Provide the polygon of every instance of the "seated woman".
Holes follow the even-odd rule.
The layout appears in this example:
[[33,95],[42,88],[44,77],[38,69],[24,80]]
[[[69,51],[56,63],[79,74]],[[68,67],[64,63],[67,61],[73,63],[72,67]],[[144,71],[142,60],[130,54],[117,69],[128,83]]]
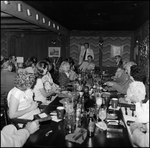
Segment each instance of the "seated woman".
[[59,86],[64,89],[65,89],[65,88],[69,83],[70,81],[69,76],[70,66],[69,62],[65,61],[63,61],[60,66],[59,71]]
[[55,84],[51,75],[50,72],[52,68],[52,64],[49,59],[48,61],[48,58],[45,58],[45,59],[42,60],[45,61],[46,61],[48,65],[48,70],[46,74],[42,77],[43,84],[46,91],[46,92],[55,91],[57,92],[59,90],[59,86],[56,84]]
[[119,69],[121,70],[117,73],[120,73],[118,77],[115,81],[107,81],[105,84],[109,87],[105,89],[108,89],[106,90],[112,91],[110,90],[115,90],[119,92],[119,93],[126,94],[128,88],[130,83],[132,82],[132,79],[130,77],[130,69],[132,65],[136,65],[135,64],[134,62],[129,62],[125,64],[124,67],[124,71],[123,69]]
[[35,73],[37,76],[37,80],[35,85],[33,89],[35,96],[34,100],[35,99],[37,101],[41,101],[42,103],[43,104],[48,105],[51,101],[48,100],[48,96],[49,97],[52,95],[56,94],[56,91],[52,90],[48,91],[50,92],[46,92],[46,90],[45,90],[43,82],[42,77],[47,74],[48,70],[48,63],[46,61],[43,60],[39,61],[36,65]]
[[37,58],[33,56],[31,57],[30,57],[25,61],[24,66],[25,69],[23,69],[29,73],[34,73],[36,64],[37,64]]
[[88,61],[83,61],[83,62],[79,67],[80,70],[83,71],[90,70],[94,70],[95,66],[96,65],[92,62],[93,58],[90,54],[87,58],[88,58]]
[[70,66],[69,77],[70,80],[74,80],[78,77],[77,72],[77,67],[76,69],[74,61],[71,56],[70,58],[69,56],[69,58],[65,60],[65,61],[69,62]]
[[148,147],[149,145],[149,100],[145,103],[143,103],[143,101],[145,98],[146,92],[146,88],[143,82],[138,81],[135,81],[131,82],[127,91],[127,95],[126,100],[135,104],[136,108],[135,107],[135,112],[136,116],[135,123],[131,124],[130,128],[132,136],[132,140],[135,145],[141,147]]
[[36,81],[36,78],[34,74],[24,73],[20,73],[22,72],[16,74],[18,75],[15,78],[15,87],[10,90],[7,97],[8,105],[9,109],[8,114],[11,119],[14,118],[19,118],[30,119],[32,120],[34,115],[40,113],[40,111],[38,107],[38,103],[34,101],[33,100],[33,94],[32,89]]

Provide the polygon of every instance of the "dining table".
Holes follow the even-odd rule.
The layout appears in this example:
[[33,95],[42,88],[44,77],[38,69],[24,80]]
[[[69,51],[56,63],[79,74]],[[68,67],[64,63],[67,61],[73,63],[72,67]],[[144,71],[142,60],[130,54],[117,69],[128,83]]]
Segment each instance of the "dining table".
[[[116,128],[121,129],[122,129],[121,132],[119,132],[112,130],[103,130],[95,126],[94,135],[93,137],[90,137],[87,135],[83,142],[79,144],[80,143],[72,142],[70,141],[65,139],[66,135],[68,134],[66,129],[65,126],[65,118],[58,122],[51,120],[45,121],[40,123],[40,129],[34,133],[30,135],[23,147],[132,147],[132,145],[130,141],[128,131],[126,126],[122,125],[116,126]],[[42,112],[46,113],[48,115],[55,111],[58,106],[63,106],[63,104],[59,101],[62,100],[62,97],[57,96],[53,102],[52,102],[43,109]],[[120,108],[119,110],[115,110],[116,114],[117,114],[120,121],[123,121],[123,118],[122,113]],[[85,117],[82,123],[84,128],[88,131],[88,122],[86,117]],[[89,103],[91,103],[90,100]]]

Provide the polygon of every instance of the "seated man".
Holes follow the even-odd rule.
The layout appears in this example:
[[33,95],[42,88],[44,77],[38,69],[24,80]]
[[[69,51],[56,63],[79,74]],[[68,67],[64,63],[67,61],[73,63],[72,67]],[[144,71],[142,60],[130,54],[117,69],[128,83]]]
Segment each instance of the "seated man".
[[125,70],[121,69],[118,71],[118,75],[115,80],[116,81],[109,81],[105,83],[108,87],[107,89],[110,90],[116,90],[120,93],[125,94],[127,93],[127,88],[128,90],[129,85],[132,81],[132,79],[130,77],[130,69],[132,65],[136,65],[134,64],[136,63],[130,62],[129,62],[124,65],[124,69]]
[[82,71],[90,70],[94,70],[95,66],[96,65],[92,62],[93,58],[90,54],[88,57],[88,60],[83,62],[80,66],[79,69]]
[[31,134],[35,133],[39,128],[40,125],[38,120],[36,120],[32,122],[28,122],[24,128],[22,129],[17,130],[15,126],[11,124],[10,125],[6,125],[1,131],[1,147],[22,147],[25,143],[30,135]]

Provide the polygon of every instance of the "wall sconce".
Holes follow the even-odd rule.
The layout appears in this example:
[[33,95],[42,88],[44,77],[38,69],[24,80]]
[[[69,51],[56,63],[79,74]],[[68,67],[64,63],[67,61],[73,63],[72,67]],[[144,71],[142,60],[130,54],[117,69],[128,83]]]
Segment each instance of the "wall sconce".
[[55,45],[56,44],[56,40],[51,40],[51,43]]
[[100,36],[99,39],[99,46],[102,46],[104,41],[103,40],[102,36]]
[[22,12],[22,6],[19,2],[18,4],[18,11],[21,12]]
[[10,2],[8,1],[4,1],[5,4],[10,4]]
[[55,24],[53,22],[53,28],[55,28]]
[[31,16],[31,13],[30,9],[27,9],[27,15],[30,16]]

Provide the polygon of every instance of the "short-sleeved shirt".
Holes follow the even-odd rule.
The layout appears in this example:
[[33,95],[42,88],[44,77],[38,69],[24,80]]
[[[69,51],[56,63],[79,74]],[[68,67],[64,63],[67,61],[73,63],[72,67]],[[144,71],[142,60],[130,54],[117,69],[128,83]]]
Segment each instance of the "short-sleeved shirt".
[[[8,107],[10,106],[9,104],[11,97],[12,94],[19,102],[18,111],[20,111],[26,109],[30,107],[32,102],[33,102],[33,93],[30,89],[28,92],[22,91],[19,89],[15,87],[9,91],[7,98],[8,103]],[[32,119],[33,119],[33,115],[36,114],[40,113],[40,110],[38,109],[36,109],[32,111],[23,115],[24,116],[20,116],[19,118]]]
[[33,90],[34,94],[35,94],[35,98],[33,98],[37,101],[42,101],[40,102],[45,103],[47,98],[42,95],[40,91],[40,89],[44,88],[42,79],[40,78],[38,78]]

